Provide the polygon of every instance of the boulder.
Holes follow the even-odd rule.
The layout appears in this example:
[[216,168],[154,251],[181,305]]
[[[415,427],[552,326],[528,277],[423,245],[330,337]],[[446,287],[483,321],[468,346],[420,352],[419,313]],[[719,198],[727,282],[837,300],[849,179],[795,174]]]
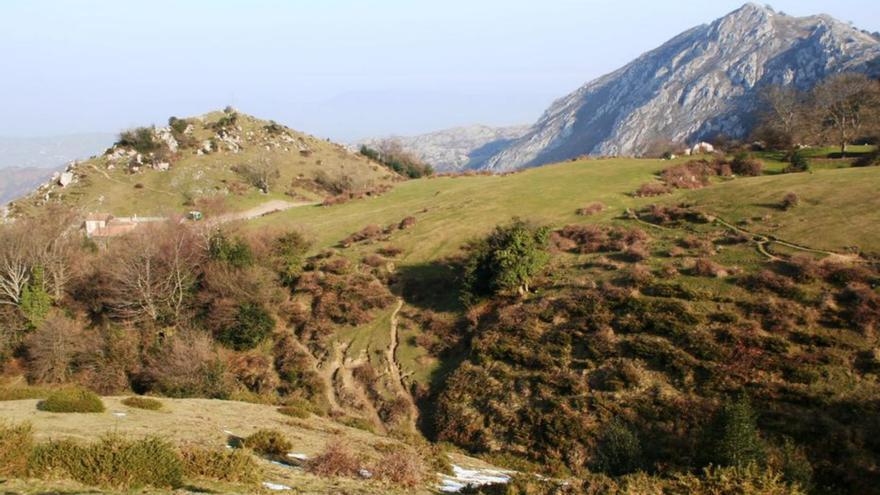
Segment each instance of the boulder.
[[74,179],[74,174],[71,172],[64,172],[59,175],[58,179],[58,183],[61,187],[65,187],[72,183]]

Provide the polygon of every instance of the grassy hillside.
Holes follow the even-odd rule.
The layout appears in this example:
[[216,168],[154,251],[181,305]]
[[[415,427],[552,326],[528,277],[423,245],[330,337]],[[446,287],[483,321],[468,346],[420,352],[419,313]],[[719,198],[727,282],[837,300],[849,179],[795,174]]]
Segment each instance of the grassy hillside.
[[[18,212],[27,213],[48,202],[59,202],[87,213],[108,213],[118,216],[163,216],[206,208],[240,211],[274,200],[297,201],[319,201],[339,193],[313,181],[320,174],[331,183],[346,178],[339,186],[355,191],[364,191],[392,183],[396,176],[384,168],[335,144],[230,110],[182,120],[190,127],[177,135],[180,149],[176,152],[158,149],[155,163],[168,162],[168,170],[159,170],[150,165],[149,152],[142,152],[142,163],[138,163],[136,155],[114,158],[113,152],[136,152],[129,146],[115,146],[107,154],[79,163],[73,170],[75,181],[66,187],[53,185],[15,203]],[[234,169],[244,165],[264,165],[272,170],[269,193],[262,192]]]
[[[404,263],[419,263],[454,253],[465,240],[485,233],[499,223],[518,216],[558,227],[577,220],[576,210],[592,202],[602,202],[608,208],[586,220],[591,223],[603,222],[622,216],[626,209],[637,209],[653,203],[668,204],[690,202],[735,221],[776,213],[780,215],[778,235],[790,241],[832,249],[856,246],[867,252],[880,252],[880,240],[876,229],[853,229],[853,224],[869,225],[877,222],[880,197],[872,192],[880,180],[880,171],[875,167],[818,170],[814,173],[770,175],[718,181],[711,187],[695,191],[675,191],[670,195],[651,198],[636,198],[631,195],[641,184],[652,181],[659,170],[686,159],[671,161],[643,159],[612,158],[574,162],[537,168],[506,176],[444,177],[406,181],[384,196],[327,208],[319,207],[291,210],[275,217],[258,220],[251,225],[257,227],[271,225],[300,228],[315,239],[317,248],[331,247],[350,234],[370,224],[387,225],[412,214],[418,220],[412,228],[395,236],[391,243],[404,249]],[[781,214],[777,206],[787,192],[802,193],[803,207]]]
[[[854,493],[872,486],[880,425],[854,417],[879,417],[876,405],[880,316],[877,226],[879,167],[850,168],[845,161],[828,162],[809,173],[782,174],[779,161],[757,177],[707,176],[699,189],[678,189],[650,198],[633,194],[645,183],[660,185],[662,169],[688,164],[688,158],[671,161],[616,158],[569,162],[502,176],[437,177],[398,182],[386,193],[327,206],[303,206],[226,228],[205,249],[202,237],[185,233],[187,225],[142,234],[132,246],[117,242],[104,252],[78,251],[82,265],[66,292],[52,303],[70,316],[50,318],[51,325],[29,318],[34,307],[23,305],[7,349],[7,374],[23,373],[34,382],[57,375],[116,394],[132,389],[176,396],[204,396],[283,404],[289,400],[330,417],[294,423],[290,432],[306,451],[331,429],[360,443],[377,438],[428,439],[452,443],[494,463],[569,480],[597,493],[644,482],[655,488],[725,459],[714,437],[727,409],[741,406],[762,472],[732,474],[743,483],[792,483],[816,493]],[[461,300],[466,245],[517,216],[550,229],[546,265],[535,275],[526,298],[501,291],[466,307]],[[186,400],[169,402],[170,416],[139,412],[113,422],[135,425],[130,434],[153,428],[200,441],[215,444],[224,439],[219,431],[262,424],[292,426],[266,406]],[[160,270],[180,267],[161,250],[140,250],[141,245],[171,239],[186,246],[188,284],[171,302],[149,300],[159,311],[119,312],[117,284],[137,299],[143,296],[126,283],[147,258]],[[88,436],[109,423],[56,424],[53,416],[29,416],[30,403],[8,408],[11,419],[34,417],[38,431]],[[51,336],[66,333],[90,350],[61,356],[70,367],[50,374],[41,360]],[[245,152],[192,155],[190,172],[224,170],[227,188],[235,176],[228,164]],[[252,189],[241,195],[220,193],[240,211],[276,196]],[[365,161],[357,170],[382,183],[394,178]],[[172,170],[129,173],[125,178],[171,178]],[[294,194],[306,202],[322,195],[308,187]],[[639,468],[649,474],[635,481],[623,475]],[[783,197],[795,192],[798,204],[782,208]],[[218,408],[199,417],[192,405]],[[83,198],[95,192],[83,179]],[[355,491],[370,487],[347,479]],[[688,480],[699,485],[713,473]],[[137,340],[119,328],[137,329]],[[289,480],[309,487],[307,478]],[[602,207],[578,213],[592,203]]]

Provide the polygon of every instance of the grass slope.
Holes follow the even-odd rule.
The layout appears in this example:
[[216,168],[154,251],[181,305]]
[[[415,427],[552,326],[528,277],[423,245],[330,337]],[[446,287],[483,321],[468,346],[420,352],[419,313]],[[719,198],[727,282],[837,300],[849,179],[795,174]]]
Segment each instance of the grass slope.
[[[101,156],[79,163],[75,169],[77,181],[65,188],[54,187],[49,194],[51,200],[89,212],[109,213],[118,216],[156,216],[183,213],[193,209],[192,202],[202,198],[225,198],[225,207],[232,211],[241,211],[274,200],[294,200],[288,192],[303,200],[322,200],[328,194],[293,185],[294,179],[313,179],[319,171],[332,178],[348,176],[354,188],[363,189],[393,182],[395,175],[383,167],[349,151],[339,145],[288,129],[274,133],[267,132],[269,122],[239,113],[233,132],[241,141],[241,150],[237,153],[223,149],[199,156],[196,149],[205,141],[218,138],[212,126],[225,115],[221,111],[186,120],[194,127],[191,136],[197,144],[195,148],[181,148],[177,159],[166,172],[143,167],[135,173],[124,166],[107,167],[110,163],[107,156]],[[242,180],[231,168],[237,166],[256,163],[266,161],[278,170],[280,176],[274,180],[269,194],[264,194]],[[15,203],[20,211],[27,212],[46,202],[45,191],[40,191]]]

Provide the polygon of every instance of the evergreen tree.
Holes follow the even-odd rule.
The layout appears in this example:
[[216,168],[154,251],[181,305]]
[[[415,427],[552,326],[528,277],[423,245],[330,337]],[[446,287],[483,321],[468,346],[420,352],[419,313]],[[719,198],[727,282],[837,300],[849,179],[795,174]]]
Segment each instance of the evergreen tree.
[[766,459],[766,445],[760,436],[757,424],[757,418],[747,397],[744,395],[724,405],[716,416],[710,428],[709,437],[708,460],[713,464],[724,466],[744,467],[750,464],[762,464]]
[[522,295],[527,294],[532,277],[548,262],[549,258],[546,248],[549,231],[547,227],[534,227],[516,218],[511,224],[497,227],[488,237],[472,246],[472,252],[465,268],[463,298],[466,303],[471,303],[480,297],[492,295],[507,291],[515,291]]
[[52,304],[52,298],[45,289],[44,280],[44,272],[42,268],[38,266],[32,269],[30,282],[24,288],[21,295],[20,308],[26,317],[31,328],[35,328],[42,323],[50,311]]

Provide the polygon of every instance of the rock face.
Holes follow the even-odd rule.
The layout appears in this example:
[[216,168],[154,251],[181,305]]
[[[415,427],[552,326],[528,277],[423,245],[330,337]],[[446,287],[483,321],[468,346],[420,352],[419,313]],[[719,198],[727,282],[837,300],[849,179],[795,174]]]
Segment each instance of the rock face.
[[[405,150],[413,153],[439,171],[457,171],[465,169],[479,168],[486,160],[522,136],[529,130],[529,126],[493,127],[482,125],[459,127],[411,137],[401,137],[395,136],[387,138],[399,142]],[[365,145],[376,148],[384,139],[369,139],[359,142],[356,146]]]
[[593,81],[554,103],[527,133],[484,162],[482,168],[498,171],[534,166],[585,155],[639,155],[656,141],[670,141],[688,145],[722,134],[735,138],[745,137],[752,128],[761,88],[773,84],[793,85],[801,89],[809,89],[828,76],[838,72],[857,71],[880,75],[880,41],[874,36],[825,15],[796,18],[750,3],[714,22],[690,29],[618,70]]

